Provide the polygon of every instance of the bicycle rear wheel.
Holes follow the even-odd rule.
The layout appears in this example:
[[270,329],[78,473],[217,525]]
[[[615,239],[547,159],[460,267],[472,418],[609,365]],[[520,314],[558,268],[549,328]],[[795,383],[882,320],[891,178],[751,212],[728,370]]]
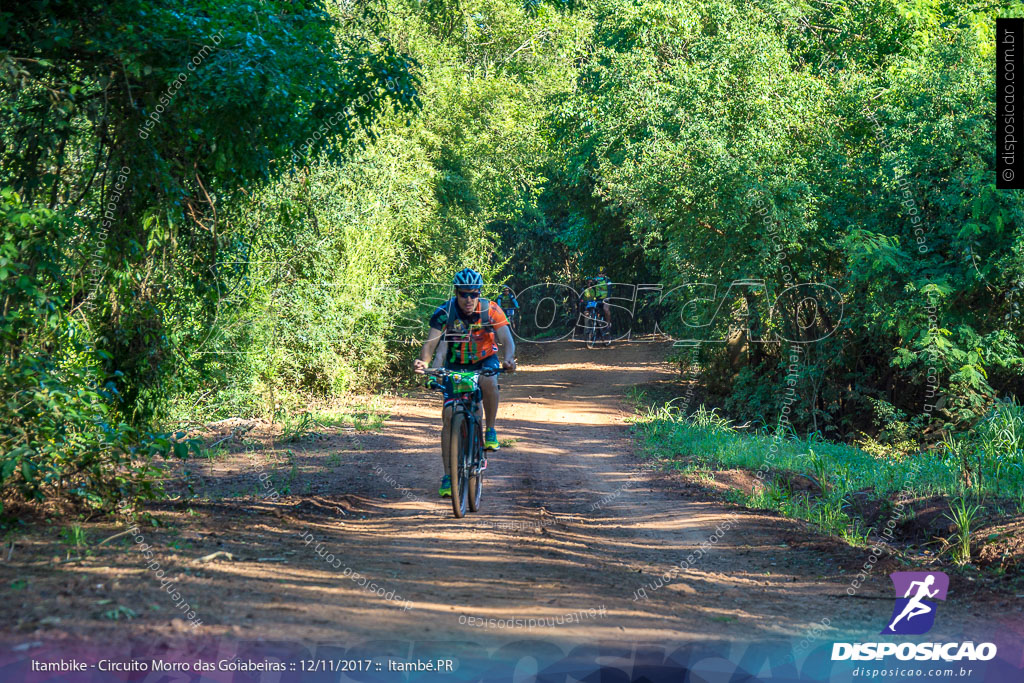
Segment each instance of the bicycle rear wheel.
[[468,478],[468,502],[469,510],[475,512],[481,508],[483,472],[479,468],[483,457],[482,450],[483,438],[479,421],[474,421],[474,436],[470,441],[465,460],[471,467]]
[[470,445],[469,425],[466,416],[461,410],[456,410],[451,419],[451,426],[448,457],[451,479],[451,498],[454,516],[461,519],[466,513],[468,505],[469,486],[467,481],[468,469],[464,455]]

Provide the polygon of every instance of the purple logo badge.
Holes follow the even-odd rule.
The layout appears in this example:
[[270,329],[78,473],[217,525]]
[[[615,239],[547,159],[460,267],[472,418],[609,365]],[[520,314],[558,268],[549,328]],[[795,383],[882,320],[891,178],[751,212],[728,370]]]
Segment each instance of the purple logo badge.
[[936,605],[932,600],[945,600],[949,582],[948,576],[942,572],[895,572],[890,575],[897,596],[890,623],[881,634],[920,635],[930,630],[934,624]]

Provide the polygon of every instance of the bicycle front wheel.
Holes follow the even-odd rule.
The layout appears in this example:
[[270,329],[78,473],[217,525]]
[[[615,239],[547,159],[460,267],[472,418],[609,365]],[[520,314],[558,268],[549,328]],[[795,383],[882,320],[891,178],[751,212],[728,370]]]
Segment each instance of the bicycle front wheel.
[[596,342],[596,325],[594,319],[588,316],[585,331],[585,340],[588,349],[593,349]]
[[470,445],[469,423],[465,414],[460,410],[453,413],[451,420],[448,458],[451,480],[451,497],[454,516],[461,519],[466,513],[468,505],[469,486],[467,481],[468,469],[466,454]]

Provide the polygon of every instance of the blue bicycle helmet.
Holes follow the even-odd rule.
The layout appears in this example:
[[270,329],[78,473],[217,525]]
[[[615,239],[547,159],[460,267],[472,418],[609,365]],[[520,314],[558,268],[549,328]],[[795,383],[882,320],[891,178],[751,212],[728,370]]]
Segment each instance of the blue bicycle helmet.
[[476,271],[470,268],[466,268],[455,274],[453,281],[453,286],[458,287],[467,288],[472,287],[479,288],[483,286],[482,276]]

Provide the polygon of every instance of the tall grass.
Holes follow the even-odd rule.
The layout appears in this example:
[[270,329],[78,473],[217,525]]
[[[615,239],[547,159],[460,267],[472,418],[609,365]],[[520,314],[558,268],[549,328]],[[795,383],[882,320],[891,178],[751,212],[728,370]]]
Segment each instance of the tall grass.
[[709,466],[795,473],[814,479],[823,492],[814,500],[803,494],[790,492],[770,482],[742,500],[732,493],[731,498],[750,506],[775,508],[790,516],[806,519],[852,540],[866,539],[869,532],[847,515],[852,493],[870,489],[875,498],[886,498],[901,491],[910,496],[944,495],[953,498],[997,496],[1013,498],[1024,506],[1024,409],[1014,401],[999,402],[971,432],[948,438],[941,449],[905,454],[894,448],[888,451],[873,448],[871,453],[852,445],[822,441],[816,434],[805,438],[781,429],[771,433],[765,424],[754,430],[738,428],[716,412],[702,405],[686,416],[672,406],[649,407],[636,417],[637,431],[643,435],[647,456],[690,470]]
[[963,498],[959,498],[953,502],[950,513],[945,516],[956,525],[957,533],[956,541],[952,547],[954,561],[958,564],[965,564],[971,560],[970,541],[971,529],[977,514],[981,510],[980,506],[968,504]]

